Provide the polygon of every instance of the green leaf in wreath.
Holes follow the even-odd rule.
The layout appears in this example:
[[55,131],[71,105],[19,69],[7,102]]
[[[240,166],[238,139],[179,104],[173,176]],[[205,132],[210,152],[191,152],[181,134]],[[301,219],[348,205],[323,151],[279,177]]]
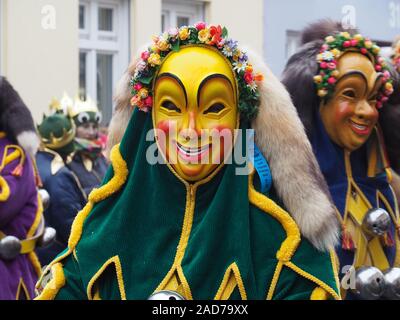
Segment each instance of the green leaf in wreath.
[[225,38],[228,36],[228,31],[226,27],[223,27],[222,32],[222,37]]
[[177,52],[179,51],[180,47],[180,40],[178,39],[173,43],[172,43],[171,47],[172,51]]
[[152,74],[151,76],[145,77],[141,77],[139,81],[143,84],[148,85],[152,82],[153,76]]

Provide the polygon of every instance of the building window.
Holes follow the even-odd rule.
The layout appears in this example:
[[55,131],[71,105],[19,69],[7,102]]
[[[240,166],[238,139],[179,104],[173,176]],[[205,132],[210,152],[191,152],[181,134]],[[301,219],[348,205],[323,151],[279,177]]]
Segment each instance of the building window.
[[112,94],[117,82],[125,70],[129,62],[129,0],[80,0],[79,11],[79,26],[80,30],[79,53],[79,94],[82,100],[89,97],[97,100],[98,105],[103,114],[103,124],[107,125],[111,119],[113,108]]
[[162,0],[162,14],[161,18],[162,30],[163,31],[167,30],[172,27],[179,27],[187,25],[191,25],[199,21],[205,21],[205,4],[201,1],[179,0]]
[[113,23],[114,18],[113,18],[115,13],[113,8],[109,8],[99,7],[98,15],[98,19],[99,31],[108,31],[112,32],[114,30]]
[[295,53],[296,53],[299,48],[301,44],[301,32],[299,31],[287,30],[286,33],[286,59],[288,59]]

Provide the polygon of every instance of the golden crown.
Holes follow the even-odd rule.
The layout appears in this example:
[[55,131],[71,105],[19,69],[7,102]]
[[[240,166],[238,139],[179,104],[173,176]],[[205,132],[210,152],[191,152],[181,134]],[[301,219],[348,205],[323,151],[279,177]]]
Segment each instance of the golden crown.
[[95,113],[99,112],[97,105],[95,101],[89,97],[85,100],[81,100],[79,97],[75,97],[73,100],[65,91],[61,100],[54,98],[50,104],[51,113],[61,112],[66,115],[72,118],[83,112],[95,112]]
[[75,136],[76,132],[76,128],[74,123],[71,123],[72,125],[71,129],[67,131],[66,128],[63,128],[63,135],[60,137],[55,137],[53,133],[51,133],[49,138],[41,137],[42,142],[47,148],[52,149],[59,149],[64,147],[70,143],[71,143]]

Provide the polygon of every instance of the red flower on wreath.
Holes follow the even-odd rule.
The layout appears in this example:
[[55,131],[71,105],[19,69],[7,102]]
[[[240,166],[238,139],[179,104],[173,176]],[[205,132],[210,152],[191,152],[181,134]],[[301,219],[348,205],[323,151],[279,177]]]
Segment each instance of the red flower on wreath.
[[222,39],[222,29],[220,25],[216,26],[211,26],[209,30],[211,37],[210,44],[213,45],[218,45],[221,43]]

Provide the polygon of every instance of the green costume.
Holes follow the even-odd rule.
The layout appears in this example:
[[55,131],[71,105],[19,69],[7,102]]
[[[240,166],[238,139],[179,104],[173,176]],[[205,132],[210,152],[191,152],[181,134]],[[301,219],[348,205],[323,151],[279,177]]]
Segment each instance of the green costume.
[[[340,299],[333,253],[317,250],[301,233],[295,221],[281,206],[277,181],[266,196],[260,192],[262,181],[254,169],[249,175],[237,175],[237,170],[240,166],[231,152],[232,162],[226,161],[206,176],[191,182],[182,178],[172,163],[149,164],[148,150],[164,153],[159,145],[154,150],[154,141],[147,141],[147,133],[158,125],[153,113],[146,113],[153,103],[143,80],[140,84],[132,82],[138,93],[133,100],[137,105],[120,144],[114,147],[111,154],[112,167],[108,171],[102,186],[90,194],[88,204],[78,215],[73,224],[67,250],[51,263],[38,285],[39,299],[146,299],[153,294],[165,290],[177,292],[186,299],[318,299],[331,298]],[[201,68],[199,73],[188,72],[186,76],[213,81],[211,86],[203,81],[199,88],[203,88],[201,99],[214,98],[215,88],[219,88],[217,98],[225,95],[227,102],[235,88],[228,76],[208,74],[208,69],[226,70],[219,65],[209,68]],[[246,83],[239,80],[239,93],[245,85],[249,96],[240,96],[241,110],[239,128],[250,129],[249,120],[257,114],[257,97]],[[185,55],[175,55],[168,66],[174,68],[173,60],[201,56],[194,64],[219,60],[219,53],[202,48],[181,50]],[[218,103],[204,112],[204,119],[211,113],[214,120],[222,112],[238,109]],[[185,115],[185,110],[164,101],[165,114]],[[163,87],[175,86],[180,82],[167,78],[180,76],[164,73]],[[198,87],[191,81],[192,87],[180,91],[191,103],[195,103],[192,89]],[[246,133],[241,130],[236,137],[234,149],[246,144]],[[205,30],[203,24],[190,29],[191,35],[188,41],[197,41],[197,30]],[[159,57],[153,53],[141,56],[156,64]],[[252,69],[248,68],[246,78],[251,85]],[[221,27],[211,27],[212,32],[222,32]],[[196,110],[189,113],[194,124]],[[214,34],[213,41],[217,42],[222,39]],[[180,170],[190,173],[185,166],[181,165]],[[192,148],[186,148],[188,154],[194,153]],[[186,78],[178,85],[184,88]],[[159,96],[155,96],[155,107]],[[162,43],[159,47],[169,48]]]
[[[52,263],[53,277],[52,283],[59,286],[48,285],[39,298],[74,299],[83,299],[99,297],[103,299],[146,299],[156,290],[174,287],[187,298],[200,299],[266,299],[307,299],[324,291],[338,299],[334,268],[329,254],[319,252],[306,240],[301,238],[296,224],[288,214],[270,199],[254,189],[248,176],[235,176],[236,164],[224,165],[210,180],[190,185],[180,180],[166,165],[160,164],[152,166],[146,162],[146,151],[152,142],[145,142],[145,135],[152,126],[150,115],[135,111],[121,145],[114,148],[112,158],[113,170],[109,169],[104,186],[91,194],[89,203],[74,222],[68,250]],[[106,196],[105,200],[95,203]]]

